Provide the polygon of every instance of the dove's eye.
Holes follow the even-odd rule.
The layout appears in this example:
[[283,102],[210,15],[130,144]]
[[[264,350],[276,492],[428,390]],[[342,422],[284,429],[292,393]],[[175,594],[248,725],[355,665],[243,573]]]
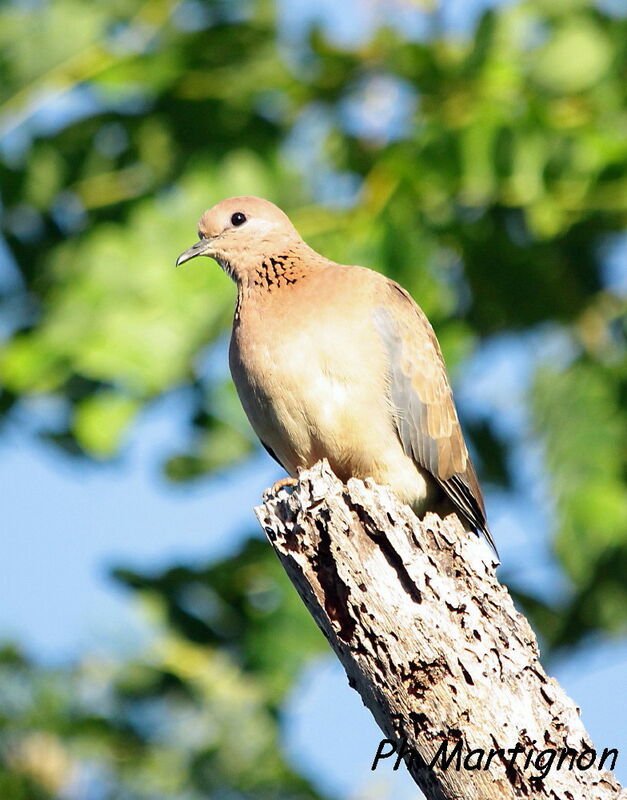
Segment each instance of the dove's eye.
[[246,220],[246,215],[241,212],[235,212],[231,217],[231,224],[234,226],[239,226],[243,224]]

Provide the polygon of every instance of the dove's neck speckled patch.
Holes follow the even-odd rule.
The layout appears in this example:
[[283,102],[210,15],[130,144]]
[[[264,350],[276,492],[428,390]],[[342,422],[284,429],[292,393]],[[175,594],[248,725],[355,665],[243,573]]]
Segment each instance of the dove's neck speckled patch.
[[225,268],[237,282],[239,288],[236,310],[236,320],[239,316],[244,302],[258,303],[264,298],[278,296],[282,300],[282,293],[294,287],[298,287],[321,269],[329,266],[332,262],[318,254],[301,241],[297,245],[275,250],[274,254],[264,254],[253,260],[250,253],[246,253],[244,258],[241,258],[237,269]]
[[294,285],[304,278],[307,271],[304,267],[302,258],[295,252],[289,251],[281,255],[267,256],[257,265],[245,271],[245,278],[240,286],[236,308],[236,319],[240,313],[244,295],[271,294],[280,289],[284,289]]
[[294,253],[288,253],[282,255],[265,258],[258,267],[251,272],[249,280],[249,285],[271,292],[276,289],[293,285],[305,275],[301,260],[296,257]]

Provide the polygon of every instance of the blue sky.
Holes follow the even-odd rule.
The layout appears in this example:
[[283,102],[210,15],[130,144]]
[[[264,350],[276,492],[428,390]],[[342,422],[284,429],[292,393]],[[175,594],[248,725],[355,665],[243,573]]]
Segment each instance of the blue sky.
[[120,564],[153,568],[164,567],[175,561],[193,562],[221,557],[233,551],[241,539],[257,526],[251,507],[260,500],[259,488],[277,479],[277,467],[264,455],[225,476],[192,486],[175,487],[159,474],[159,460],[179,439],[181,418],[176,408],[179,398],[175,392],[148,411],[134,431],[125,453],[114,465],[100,465],[78,462],[58,454],[14,427],[0,441],[0,482],[10,488],[4,506],[9,536],[4,537],[0,565],[0,634],[16,636],[39,657],[55,662],[100,639],[109,625],[114,639],[130,621],[128,596],[108,578],[109,567]]

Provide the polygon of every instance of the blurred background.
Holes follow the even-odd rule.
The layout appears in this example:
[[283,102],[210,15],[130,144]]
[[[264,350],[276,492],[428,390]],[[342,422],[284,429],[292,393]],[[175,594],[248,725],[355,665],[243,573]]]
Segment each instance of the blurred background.
[[6,0],[0,7],[0,484],[3,490],[0,559],[0,794],[3,800],[198,800],[202,798],[399,798],[419,794],[406,777],[384,766],[368,772],[380,736],[259,533],[251,509],[280,471],[256,443],[229,380],[226,352],[236,289],[208,259],[174,271],[175,257],[195,241],[197,220],[203,210],[231,194],[261,194],[284,207],[310,245],[337,261],[372,266],[404,284],[430,316],[442,344],[503,562],[500,573],[539,636],[544,663],[576,701],[596,746],[620,748],[617,775],[627,780],[627,509],[626,476],[627,122],[627,6],[623,0],[343,0]]

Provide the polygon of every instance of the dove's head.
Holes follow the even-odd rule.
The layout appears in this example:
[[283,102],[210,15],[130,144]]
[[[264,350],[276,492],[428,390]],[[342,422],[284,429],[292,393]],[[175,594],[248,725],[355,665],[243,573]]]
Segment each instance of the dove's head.
[[283,254],[302,241],[296,230],[284,212],[268,201],[253,196],[231,197],[222,201],[204,213],[199,221],[198,230],[199,241],[179,256],[176,262],[177,266],[197,256],[207,256],[213,258],[236,280],[240,280],[246,272],[256,269],[264,259]]

